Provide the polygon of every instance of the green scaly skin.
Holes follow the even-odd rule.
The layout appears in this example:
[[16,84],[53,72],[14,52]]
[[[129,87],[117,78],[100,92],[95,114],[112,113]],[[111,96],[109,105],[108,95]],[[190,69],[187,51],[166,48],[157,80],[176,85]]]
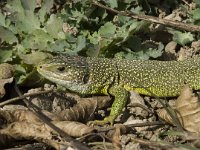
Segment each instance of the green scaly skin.
[[142,94],[152,96],[152,95],[149,91],[160,97],[171,97],[179,95],[181,89],[183,84],[187,84],[191,87],[196,90],[200,89],[200,57],[196,57],[182,61],[161,61],[149,60],[145,61],[141,60],[123,60],[117,59],[95,58],[84,57],[74,56],[59,56],[45,62],[45,63],[38,65],[37,69],[40,74],[51,81],[68,89],[79,94],[89,95],[92,94],[100,94],[111,95],[115,97],[111,110],[110,115],[102,121],[94,121],[98,124],[110,123],[112,124],[117,116],[121,113],[123,108],[126,103],[130,90],[134,90]]

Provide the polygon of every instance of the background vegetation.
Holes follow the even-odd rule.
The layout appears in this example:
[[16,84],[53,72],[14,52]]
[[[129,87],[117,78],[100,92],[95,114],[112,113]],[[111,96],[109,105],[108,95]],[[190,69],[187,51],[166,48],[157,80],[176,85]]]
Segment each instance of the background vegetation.
[[[199,34],[176,30],[172,28],[168,28],[160,25],[141,20],[134,19],[130,17],[108,11],[93,4],[92,0],[77,0],[69,1],[59,0],[55,1],[51,0],[39,0],[35,1],[19,0],[8,0],[4,2],[1,2],[0,19],[0,62],[7,62],[15,64],[17,71],[18,83],[21,83],[32,70],[32,67],[45,58],[50,54],[70,54],[87,56],[92,57],[113,57],[131,59],[154,59],[162,56],[166,46],[169,42],[174,41],[180,46],[190,46],[191,42],[199,40]],[[198,25],[200,18],[200,1],[196,0],[191,3],[179,0],[165,0],[161,1],[157,0],[107,0],[100,2],[104,5],[125,12],[131,12],[137,14],[144,14],[162,18],[167,17],[172,20],[177,20],[185,23],[189,23]]]

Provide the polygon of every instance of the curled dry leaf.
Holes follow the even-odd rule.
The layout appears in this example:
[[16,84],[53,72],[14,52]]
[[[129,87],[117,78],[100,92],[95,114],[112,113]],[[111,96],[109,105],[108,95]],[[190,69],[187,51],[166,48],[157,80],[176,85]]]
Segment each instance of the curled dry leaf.
[[14,67],[12,65],[5,63],[1,64],[0,65],[0,79],[4,79],[11,78],[13,75],[14,71]]
[[98,96],[96,97],[97,103],[97,108],[100,109],[107,107],[111,104],[110,101],[111,103],[111,98],[108,96]]
[[62,138],[57,135],[55,135],[47,130],[46,125],[45,127],[43,123],[39,123],[21,122],[15,122],[10,124],[5,128],[0,130],[0,136],[5,138],[3,139],[5,143],[9,143],[10,142],[14,139],[15,140],[35,140],[37,141],[46,143],[46,144],[51,146],[58,150],[60,150],[61,145],[67,145],[62,139]]
[[59,111],[59,116],[64,120],[66,120],[71,121],[69,120],[75,121],[88,122],[86,121],[90,120],[96,109],[98,109],[104,107],[108,104],[108,101],[110,101],[110,98],[107,96],[100,97],[96,96],[95,97],[89,98],[82,98],[82,100],[78,100],[78,103],[74,106],[69,109],[66,109],[60,112]]
[[[73,121],[81,121],[85,122],[90,119],[96,109],[100,109],[104,108],[110,104],[111,98],[108,96],[96,96],[85,98],[81,97],[76,94],[72,93],[50,93],[42,95],[29,98],[33,103],[42,109],[48,110],[49,111],[55,114],[64,120]],[[39,89],[40,91],[42,90],[40,89]]]
[[[3,140],[7,143],[6,139],[13,139],[20,140],[24,139],[29,140],[36,140],[40,142],[43,142],[59,150],[61,149],[61,146],[67,146],[67,143],[64,141],[62,139],[58,134],[53,131],[50,127],[45,124],[41,122],[33,123],[23,121],[21,122],[15,122],[10,124],[5,128],[0,130],[0,136],[3,137],[7,137]],[[77,122],[65,121],[55,121],[57,122],[52,122],[53,124],[61,129],[69,135],[71,136],[78,137],[82,136],[89,133],[93,132],[94,129],[83,124]]]
[[108,106],[110,101],[111,101],[111,98],[108,96],[95,96],[86,98],[84,97],[80,97],[79,95],[72,93],[65,93],[65,97],[70,97],[76,101],[77,102],[83,101],[86,100],[93,101],[91,100],[96,101],[97,101],[97,108],[100,109],[101,109]]
[[[0,110],[0,118],[6,122],[7,124],[9,123],[21,121],[24,121],[32,123],[36,123],[40,122],[40,119],[31,111],[24,108],[25,109],[21,108],[13,107],[15,109],[4,109],[4,108]],[[50,118],[50,119],[55,121],[60,120],[60,118],[54,114],[51,113],[47,111],[42,111],[46,116]]]
[[69,108],[71,109],[66,109],[60,112],[59,115],[63,120],[66,120],[71,121],[69,120],[78,121],[82,121],[86,122],[88,119],[89,118],[90,118],[93,114],[97,107],[97,102],[98,101],[90,99],[92,100],[83,100],[78,103],[73,107]]
[[[61,129],[66,133],[71,136],[76,137],[80,137],[93,132],[94,130],[94,128],[78,122],[72,121],[53,121],[54,125],[60,128]],[[50,127],[49,130],[52,130]]]
[[[192,94],[192,89],[189,88],[189,86],[185,85],[182,90],[180,95],[176,101],[174,106],[173,107],[177,113],[179,119],[184,129],[188,130],[188,131],[200,134],[200,102],[197,96],[194,96],[193,92]],[[163,119],[172,124],[172,120],[171,118],[164,109],[160,109],[162,110],[158,110],[158,115]]]
[[4,64],[0,64],[0,98],[2,98],[5,94],[5,92],[4,85],[8,83],[11,83],[13,80],[14,67],[12,65],[5,63]]
[[107,106],[111,103],[108,102],[111,102],[111,98],[108,96],[95,96],[86,98],[84,97],[80,97],[79,95],[72,93],[65,93],[65,97],[70,97],[76,101],[78,102],[86,100],[93,101],[91,100],[96,101],[97,101],[97,109],[101,109],[105,107],[109,107]]

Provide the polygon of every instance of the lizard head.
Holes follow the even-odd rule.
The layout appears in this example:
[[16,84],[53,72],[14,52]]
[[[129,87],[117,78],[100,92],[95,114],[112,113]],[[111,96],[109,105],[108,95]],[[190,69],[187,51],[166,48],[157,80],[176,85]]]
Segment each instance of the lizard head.
[[45,78],[55,83],[64,87],[68,88],[69,90],[76,91],[77,88],[83,88],[83,85],[86,85],[89,79],[89,73],[88,69],[89,69],[88,65],[86,61],[86,58],[82,57],[74,56],[68,56],[62,57],[64,56],[58,56],[41,63],[37,66],[37,71]]

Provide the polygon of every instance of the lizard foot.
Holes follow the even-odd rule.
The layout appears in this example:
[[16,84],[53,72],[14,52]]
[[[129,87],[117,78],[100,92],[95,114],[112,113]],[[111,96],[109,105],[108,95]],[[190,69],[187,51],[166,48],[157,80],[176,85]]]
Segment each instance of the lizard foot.
[[103,119],[105,120],[96,120],[88,122],[88,125],[92,126],[96,125],[100,125],[111,124],[109,125],[113,126],[115,118],[115,116],[109,116],[105,118]]

